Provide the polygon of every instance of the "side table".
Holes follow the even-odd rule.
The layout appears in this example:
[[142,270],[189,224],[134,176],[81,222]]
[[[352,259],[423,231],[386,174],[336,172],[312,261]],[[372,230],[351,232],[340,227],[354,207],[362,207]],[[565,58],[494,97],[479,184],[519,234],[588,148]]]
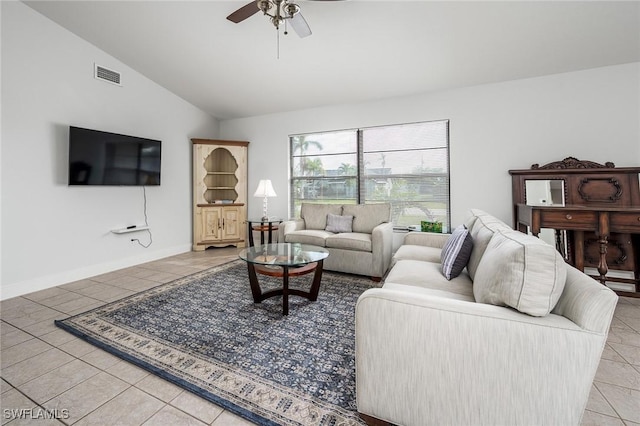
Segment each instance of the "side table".
[[265,230],[268,235],[268,244],[272,244],[272,237],[273,231],[278,231],[278,225],[284,221],[281,219],[274,218],[274,219],[265,220],[261,219],[247,219],[248,231],[249,247],[254,247],[253,231],[260,231],[260,244],[263,245],[265,244]]

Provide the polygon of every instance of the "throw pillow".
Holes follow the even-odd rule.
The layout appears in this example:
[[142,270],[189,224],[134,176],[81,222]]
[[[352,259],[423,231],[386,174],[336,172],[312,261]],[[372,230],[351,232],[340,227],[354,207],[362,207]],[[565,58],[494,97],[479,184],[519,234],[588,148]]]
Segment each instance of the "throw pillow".
[[545,316],[554,308],[564,289],[567,271],[564,260],[554,247],[532,236],[517,231],[509,230],[494,233],[479,263],[473,283],[473,291],[476,302],[512,307],[521,312],[534,316]]
[[327,216],[327,225],[325,229],[326,231],[338,233],[352,232],[353,216],[349,215],[337,215],[329,213]]
[[458,277],[467,264],[473,248],[473,241],[468,229],[463,225],[459,225],[453,232],[451,236],[446,242],[441,251],[441,264],[442,272],[447,280]]
[[324,230],[326,227],[327,213],[340,215],[342,212],[342,205],[336,204],[324,204],[302,203],[300,215],[300,218],[304,220],[306,230]]

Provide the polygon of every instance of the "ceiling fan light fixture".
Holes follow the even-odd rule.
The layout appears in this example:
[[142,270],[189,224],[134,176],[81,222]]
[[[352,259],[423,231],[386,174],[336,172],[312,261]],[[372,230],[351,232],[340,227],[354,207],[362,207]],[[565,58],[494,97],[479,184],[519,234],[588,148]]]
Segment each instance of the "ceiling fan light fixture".
[[268,12],[273,6],[272,2],[268,0],[258,0],[257,3],[258,9],[262,11],[265,14],[269,13]]
[[289,18],[293,17],[296,13],[299,13],[300,9],[300,8],[297,4],[293,3],[287,3],[284,7],[284,11]]
[[[276,16],[280,18],[277,22],[272,21],[276,27],[285,19],[290,19],[293,21],[295,17],[301,17],[300,8],[295,2],[295,0],[253,0],[229,15],[227,19],[232,22],[237,23],[241,22],[257,13],[258,11],[262,11],[264,15],[271,17]],[[306,21],[302,23],[303,19],[299,19],[299,24],[308,27]],[[311,34],[309,29],[305,28],[304,32],[305,36]],[[276,8],[272,13],[268,13],[272,8]],[[323,0],[326,1],[337,1],[335,0]]]
[[279,16],[271,16],[271,21],[273,25],[274,25],[276,29],[279,29],[280,23],[283,22],[283,18]]
[[312,34],[310,27],[302,15],[301,8],[296,2],[296,0],[252,0],[252,1],[234,12],[226,18],[232,22],[238,23],[254,15],[259,11],[263,11],[263,15],[267,16],[274,27],[279,31],[281,24],[285,23],[285,28],[284,35],[288,34],[287,27],[288,23],[301,39]]

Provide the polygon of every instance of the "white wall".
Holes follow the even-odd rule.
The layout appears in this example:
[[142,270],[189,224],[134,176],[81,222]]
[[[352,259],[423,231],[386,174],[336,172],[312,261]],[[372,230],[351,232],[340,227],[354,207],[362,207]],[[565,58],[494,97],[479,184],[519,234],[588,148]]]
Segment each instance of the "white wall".
[[[510,223],[511,187],[508,170],[526,168],[571,156],[599,162],[612,161],[618,166],[640,165],[640,67],[638,63],[418,95],[359,104],[341,105],[228,121],[218,124],[216,120],[19,2],[1,2],[2,37],[1,172],[1,299],[188,250],[191,242],[191,137],[216,137],[249,141],[249,190],[252,195],[259,178],[272,178],[278,197],[269,200],[270,214],[288,217],[288,134],[302,133],[429,120],[450,119],[451,138],[451,194],[453,226],[462,222],[471,206],[484,209]],[[131,235],[114,235],[109,230],[143,222],[141,187],[67,187],[67,134],[69,124],[163,140],[162,186],[147,189],[149,222],[153,231],[154,244],[147,250],[129,241]],[[93,62],[123,72],[123,88],[93,79]],[[261,199],[249,198],[249,216],[261,216]]]
[[[2,195],[2,299],[189,250],[191,246],[191,137],[216,137],[219,129],[215,119],[19,2],[1,2],[2,36]],[[71,125],[162,140],[162,186],[147,188],[148,220],[153,233],[153,243],[147,250],[129,240],[133,237],[148,242],[147,233],[116,235],[109,230],[144,223],[142,187],[67,187],[68,127]],[[92,78],[94,62],[122,73],[123,86],[119,87]]]
[[[335,106],[250,118],[222,121],[220,125],[221,138],[249,140],[249,190],[253,190],[260,178],[271,178],[279,197],[269,200],[269,214],[288,217],[288,135],[292,134],[380,125],[444,119],[450,119],[450,150],[452,226],[464,222],[469,208],[480,208],[511,224],[511,182],[508,169],[528,169],[534,163],[544,164],[571,156],[602,163],[612,161],[619,167],[640,165],[640,63],[635,63],[541,77],[458,89],[358,104]],[[260,200],[249,199],[249,214],[255,216],[260,214]]]

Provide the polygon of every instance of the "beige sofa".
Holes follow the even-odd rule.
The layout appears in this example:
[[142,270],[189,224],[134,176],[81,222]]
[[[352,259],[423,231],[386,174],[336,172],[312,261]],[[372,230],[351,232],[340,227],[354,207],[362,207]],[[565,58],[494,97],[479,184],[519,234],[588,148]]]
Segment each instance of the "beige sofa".
[[[310,244],[327,248],[330,254],[324,261],[324,269],[355,274],[371,276],[373,279],[380,280],[387,270],[391,262],[393,229],[390,219],[391,208],[389,203],[358,205],[345,205],[302,203],[300,218],[284,222],[279,228],[279,242]],[[328,220],[334,218],[342,227],[332,228]]]
[[397,253],[383,287],[364,291],[356,305],[356,383],[358,411],[369,424],[426,425],[579,425],[604,346],[617,300],[615,293],[578,270],[565,264],[553,247],[531,236],[515,231],[499,220],[479,210],[472,210],[467,226],[473,245],[466,267],[458,277],[447,280],[441,271],[441,252],[450,237],[442,234],[409,233]]

